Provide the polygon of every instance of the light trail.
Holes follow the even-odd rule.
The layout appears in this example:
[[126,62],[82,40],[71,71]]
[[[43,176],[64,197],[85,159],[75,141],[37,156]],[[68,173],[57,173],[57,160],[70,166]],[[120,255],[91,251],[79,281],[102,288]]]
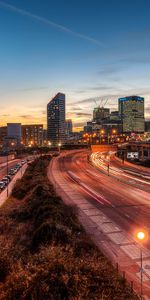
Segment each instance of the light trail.
[[71,179],[76,183],[78,183],[79,186],[87,193],[88,193],[88,195],[92,196],[96,201],[103,205],[106,204],[103,202],[105,202],[110,205],[112,206],[112,203],[103,196],[100,194],[99,194],[92,189],[87,186],[87,185],[80,181],[82,180],[72,172],[70,171],[68,171],[68,174]]
[[[137,176],[137,173],[133,171],[129,170],[122,170],[121,168],[117,168],[113,166],[110,166],[111,159],[111,155],[113,154],[109,154],[109,159],[110,160],[106,159],[106,155],[107,154],[103,153],[96,152],[91,154],[91,160],[94,165],[100,169],[105,170],[103,171],[108,172],[108,163],[109,165],[109,174],[112,174],[116,176],[117,177],[119,176],[129,178],[127,179],[131,179],[138,183],[138,182],[141,183],[148,185],[150,185],[150,182],[146,181],[146,180],[135,177]],[[148,180],[150,180],[150,176],[147,175],[147,176],[141,174],[141,175],[138,174],[138,176],[140,176]],[[128,172],[133,174],[134,176],[127,174],[124,173],[128,173]]]

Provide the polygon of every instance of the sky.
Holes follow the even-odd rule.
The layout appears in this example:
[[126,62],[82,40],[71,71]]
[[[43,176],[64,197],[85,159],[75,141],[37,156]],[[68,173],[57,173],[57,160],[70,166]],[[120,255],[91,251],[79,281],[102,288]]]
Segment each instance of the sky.
[[94,107],[98,105],[104,105],[107,99],[106,107],[110,107],[112,111],[118,109],[118,97],[130,95],[139,95],[145,97],[145,117],[150,120],[150,20],[149,16],[150,6],[149,0],[73,0],[9,0],[0,2],[0,127],[9,122],[20,122],[24,124],[42,123],[46,129],[46,106],[50,99],[58,92],[66,93],[66,106],[67,118],[72,118],[75,130],[80,130],[87,120],[91,120]]

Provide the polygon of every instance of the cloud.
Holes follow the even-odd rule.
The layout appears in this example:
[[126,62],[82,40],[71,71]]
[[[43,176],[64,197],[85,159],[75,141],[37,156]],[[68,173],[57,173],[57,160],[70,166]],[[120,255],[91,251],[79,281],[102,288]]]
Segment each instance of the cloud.
[[25,119],[33,119],[33,115],[25,114],[27,115],[21,115],[17,117],[19,117]]
[[46,110],[44,110],[40,113],[42,113],[42,115],[46,115],[47,114]]
[[70,110],[76,111],[74,112],[82,111],[83,109],[83,108],[69,105],[67,106],[71,109]]
[[32,87],[20,88],[16,90],[19,91],[26,91],[24,92],[28,91],[26,92],[30,91],[43,90],[48,89],[48,86],[41,86],[39,87]]
[[119,61],[124,62],[126,62],[138,64],[146,64],[150,63],[150,56],[146,56],[140,57],[139,56],[135,57],[131,56],[132,57],[122,59]]
[[114,66],[110,65],[111,66],[106,66],[102,68],[102,69],[97,72],[98,75],[107,76],[113,75],[119,72],[120,70],[121,69],[117,66],[118,67]]
[[86,122],[75,122],[73,123],[74,127],[82,127],[87,124],[86,123]]
[[76,91],[75,92],[75,93],[80,94],[85,93],[87,91],[85,90],[78,90]]
[[150,106],[147,106],[146,108],[145,106],[145,110],[148,115],[150,112]]
[[76,116],[81,117],[91,116],[91,113],[75,113]]
[[100,101],[101,100],[107,100],[107,98],[113,99],[111,98],[116,99],[114,98],[118,97],[118,95],[114,95],[110,94],[112,95],[108,94],[110,95],[101,95],[103,96],[92,97],[78,101],[79,102],[75,102],[73,103],[74,105],[77,104],[75,105],[82,104],[94,103],[96,100],[98,105]]
[[99,85],[101,86],[97,86],[89,88],[89,90],[99,90],[97,91],[102,90],[109,90],[110,88],[110,90],[115,88],[111,86],[103,86]]
[[0,1],[0,5],[5,8],[12,11],[22,15],[31,18],[49,26],[53,27],[59,30],[72,35],[88,41],[88,42],[96,44],[100,46],[105,47],[105,45],[101,42],[100,41],[85,35],[78,32],[74,31],[69,28],[54,22],[42,17],[38,15],[33,14],[25,10],[19,8],[15,6],[9,4],[2,1]]

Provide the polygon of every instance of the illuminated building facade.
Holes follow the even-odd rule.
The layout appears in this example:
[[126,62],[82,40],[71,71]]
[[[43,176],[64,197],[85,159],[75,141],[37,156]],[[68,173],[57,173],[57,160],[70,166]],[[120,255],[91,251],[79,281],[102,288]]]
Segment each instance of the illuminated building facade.
[[43,125],[41,124],[34,124],[30,125],[22,125],[22,143],[26,146],[42,146],[43,144]]
[[72,135],[72,126],[73,128],[72,124],[72,120],[71,119],[67,119],[65,122],[65,123],[66,137],[70,137],[68,136]]
[[93,122],[98,123],[96,124],[101,124],[103,120],[108,118],[110,114],[110,109],[108,108],[100,107],[96,107],[95,109],[94,107],[93,114]]
[[118,101],[119,109],[119,113],[121,118],[122,124],[122,129],[123,133],[143,133],[144,131],[144,98],[139,96],[127,96],[129,97],[119,98]]

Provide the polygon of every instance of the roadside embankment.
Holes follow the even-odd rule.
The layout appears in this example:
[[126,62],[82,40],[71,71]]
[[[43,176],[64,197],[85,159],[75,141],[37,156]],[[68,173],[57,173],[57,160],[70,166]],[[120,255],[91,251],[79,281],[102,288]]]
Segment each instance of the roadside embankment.
[[23,177],[17,181],[11,195],[0,210],[0,278],[0,300],[5,300],[9,299],[14,300],[45,300],[90,299],[126,300],[130,299],[135,300],[139,298],[132,292],[128,284],[117,272],[110,263],[92,242],[85,232],[78,220],[76,207],[72,207],[65,204],[56,194],[52,185],[47,178],[47,170],[50,158],[47,155],[37,159],[29,165]]

